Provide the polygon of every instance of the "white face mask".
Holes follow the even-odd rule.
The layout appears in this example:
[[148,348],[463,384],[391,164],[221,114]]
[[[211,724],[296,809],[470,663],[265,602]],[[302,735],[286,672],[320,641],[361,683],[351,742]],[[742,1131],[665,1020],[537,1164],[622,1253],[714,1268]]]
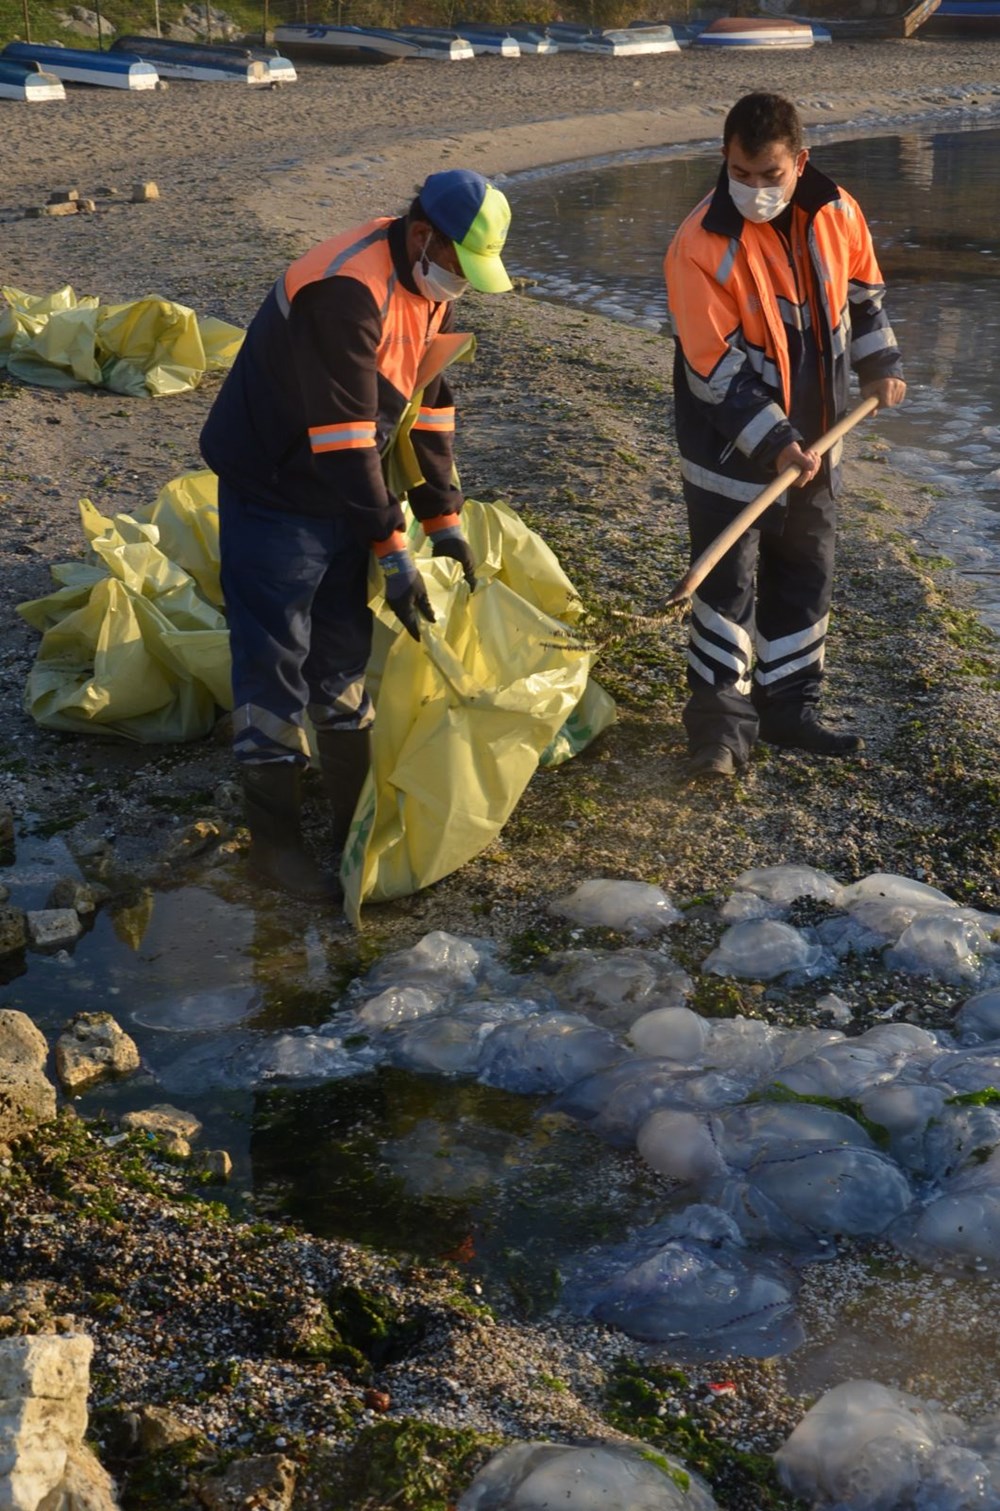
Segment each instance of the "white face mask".
[[467,279],[444,268],[429,259],[427,250],[430,241],[429,237],[420,258],[413,265],[412,276],[417,289],[424,297],[433,302],[451,301],[461,296],[470,287]]
[[780,185],[772,187],[757,188],[741,183],[729,176],[728,183],[730,196],[736,207],[744,218],[754,223],[766,223],[776,218],[789,205],[791,196],[787,194],[787,186]]

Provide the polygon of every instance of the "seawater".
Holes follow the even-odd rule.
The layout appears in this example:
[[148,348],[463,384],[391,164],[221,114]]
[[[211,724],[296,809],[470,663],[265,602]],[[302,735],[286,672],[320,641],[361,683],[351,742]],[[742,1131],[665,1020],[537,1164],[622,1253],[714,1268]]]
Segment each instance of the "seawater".
[[[889,288],[887,305],[904,357],[908,394],[905,405],[870,422],[870,432],[888,445],[887,462],[910,476],[934,503],[917,542],[925,552],[946,556],[974,586],[982,619],[1000,630],[1000,263],[995,208],[1000,146],[1000,126],[977,123],[938,131],[925,123],[898,134],[819,142],[810,148],[814,163],[860,199]],[[721,161],[717,144],[690,152],[512,177],[505,186],[514,212],[514,250],[507,260],[513,271],[533,280],[536,295],[593,310],[664,336],[663,372],[672,364],[662,267],[665,249],[682,219],[715,184]]]

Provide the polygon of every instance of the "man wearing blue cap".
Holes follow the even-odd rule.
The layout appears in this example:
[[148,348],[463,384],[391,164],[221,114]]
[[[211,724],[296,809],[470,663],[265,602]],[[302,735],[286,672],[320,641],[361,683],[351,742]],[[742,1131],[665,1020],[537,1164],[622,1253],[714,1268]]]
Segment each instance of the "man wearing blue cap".
[[[327,240],[293,263],[264,299],[202,431],[201,452],[218,476],[221,565],[232,652],[234,751],[243,781],[252,870],[264,882],[306,900],[336,901],[340,887],[320,870],[303,845],[300,820],[301,777],[308,760],[305,712],[316,730],[324,786],[334,806],[333,847],[341,851],[369,765],[369,731],[375,714],[363,681],[373,633],[367,594],[369,554],[373,551],[383,571],[386,600],[410,635],[419,640],[421,619],[433,621],[434,613],[406,543],[402,510],[385,483],[380,459],[417,387],[418,367],[432,341],[452,326],[453,301],[470,286],[489,294],[512,288],[501,258],[511,215],[505,196],[474,171],[450,170],[429,175],[405,217],[377,219]],[[473,590],[475,563],[461,527],[462,494],[453,481],[454,404],[446,378],[440,374],[425,386],[411,438],[424,480],[407,495],[436,555],[454,559]]]

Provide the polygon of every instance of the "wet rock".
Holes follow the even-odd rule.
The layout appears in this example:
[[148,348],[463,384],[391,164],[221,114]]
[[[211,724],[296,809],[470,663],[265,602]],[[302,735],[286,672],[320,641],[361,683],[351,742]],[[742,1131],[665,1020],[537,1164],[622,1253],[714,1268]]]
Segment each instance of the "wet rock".
[[78,841],[73,847],[74,858],[87,877],[105,881],[112,875],[114,868],[114,851],[110,842],[105,837]]
[[29,939],[33,947],[40,949],[60,947],[74,942],[83,931],[78,914],[71,908],[55,908],[29,912],[25,915]]
[[233,1167],[232,1160],[227,1151],[220,1149],[200,1151],[195,1161],[196,1167],[207,1179],[214,1183],[223,1184],[230,1179]]
[[78,915],[84,916],[94,913],[98,904],[98,889],[85,882],[73,877],[61,877],[55,883],[49,895],[46,907],[51,910],[73,909]]
[[155,1406],[143,1406],[135,1413],[137,1445],[142,1452],[149,1454],[161,1452],[173,1446],[200,1438],[201,1434],[196,1429],[185,1423],[166,1408]]
[[295,1463],[282,1455],[274,1454],[248,1458],[232,1464],[222,1475],[202,1478],[198,1486],[199,1498],[209,1511],[257,1511],[289,1511],[293,1503],[296,1475]]
[[81,1013],[74,1017],[56,1043],[55,1052],[57,1074],[67,1093],[75,1094],[107,1078],[131,1074],[140,1067],[140,1058],[137,1046],[108,1013]]
[[10,807],[5,804],[0,804],[0,856],[5,852],[13,852],[15,844],[15,835],[14,816]]
[[26,1015],[13,1009],[0,1009],[0,1142],[8,1142],[29,1127],[53,1119],[56,1113],[56,1089],[43,1073],[48,1051],[46,1039]]
[[23,911],[15,907],[0,906],[0,957],[16,953],[26,947],[28,937],[26,917]]
[[87,1424],[87,1398],[93,1341],[81,1333],[63,1337],[43,1334],[0,1341],[0,1465],[4,1470],[4,1504],[13,1511],[35,1511],[42,1502],[51,1507],[67,1505],[65,1494],[67,1471],[72,1482],[104,1486],[104,1500],[82,1500],[71,1504],[85,1505],[91,1511],[114,1505],[109,1481],[82,1442]]
[[205,820],[200,820],[190,825],[179,834],[174,836],[164,851],[163,860],[166,865],[176,865],[187,861],[203,853],[218,844],[223,837],[223,831],[218,824]]
[[120,1126],[125,1129],[145,1132],[166,1153],[185,1158],[191,1154],[190,1141],[196,1139],[202,1130],[202,1125],[196,1117],[168,1104],[157,1104],[149,1108],[127,1112],[120,1118]]

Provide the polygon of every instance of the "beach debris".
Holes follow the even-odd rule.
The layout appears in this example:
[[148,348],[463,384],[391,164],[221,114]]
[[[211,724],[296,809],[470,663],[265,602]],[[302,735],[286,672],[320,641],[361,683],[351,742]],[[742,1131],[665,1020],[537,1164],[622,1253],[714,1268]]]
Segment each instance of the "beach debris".
[[106,1079],[133,1074],[140,1066],[140,1056],[134,1041],[121,1028],[110,1014],[105,1012],[81,1012],[71,1019],[55,1045],[56,1070],[63,1088],[71,1095],[77,1094]]
[[703,970],[722,976],[734,976],[746,979],[767,981],[791,973],[816,975],[828,973],[831,964],[818,944],[792,925],[775,919],[762,918],[734,924],[725,932],[718,946],[704,962]]

